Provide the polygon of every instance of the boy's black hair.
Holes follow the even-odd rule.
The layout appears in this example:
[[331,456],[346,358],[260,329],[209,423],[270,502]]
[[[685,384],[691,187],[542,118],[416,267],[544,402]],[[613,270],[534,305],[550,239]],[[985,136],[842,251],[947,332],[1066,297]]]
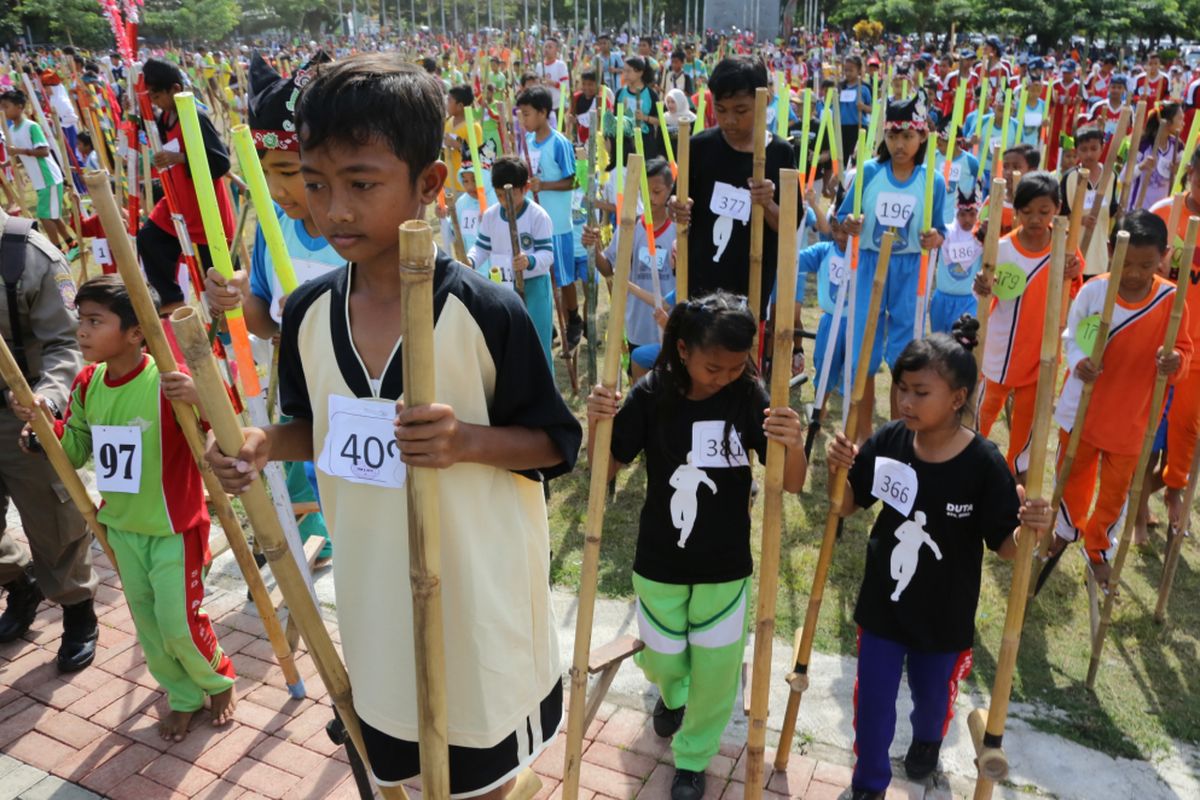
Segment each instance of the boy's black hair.
[[1013,197],[1013,209],[1018,210],[1028,207],[1035,200],[1042,197],[1050,198],[1056,205],[1060,205],[1060,184],[1056,177],[1047,171],[1035,171],[1023,175],[1016,188]]
[[1030,144],[1022,143],[1012,146],[1002,154],[1005,156],[1012,154],[1019,155],[1025,162],[1027,171],[1033,170],[1037,170],[1040,165],[1040,152]]
[[27,96],[23,90],[16,88],[0,93],[0,102],[8,102],[20,107],[24,108],[27,102]]
[[597,81],[597,75],[594,69],[589,69],[591,70],[586,70],[581,73],[580,78],[581,82],[585,81],[589,81],[593,82]]
[[1074,137],[1076,148],[1081,144],[1088,141],[1098,141],[1103,143],[1105,139],[1105,132],[1099,127],[1090,126],[1078,129]]
[[861,57],[856,55],[848,55],[843,61],[843,63],[850,63],[854,65],[861,71],[863,67],[863,62]]
[[399,160],[407,164],[411,181],[415,185],[420,174],[440,157],[443,140],[444,104],[441,85],[436,78],[393,55],[369,53],[318,66],[313,78],[302,91],[294,111],[295,126],[299,132],[302,149],[315,149],[329,142],[361,147],[374,140],[386,143]]
[[531,72],[527,72],[520,75],[519,85],[522,87],[531,82],[536,84],[540,77],[536,74]]
[[596,38],[597,42],[604,40],[612,41],[612,36],[608,33],[600,33]]
[[467,84],[460,84],[449,89],[448,93],[450,97],[465,106],[472,106],[474,99],[474,95],[473,88]]
[[671,60],[685,61],[685,52],[681,49],[675,49],[670,56]]
[[[97,276],[86,281],[78,287],[74,301],[77,309],[83,302],[92,302],[107,309],[119,317],[121,330],[129,330],[139,324],[127,289],[119,274],[114,273]],[[160,309],[160,297],[152,286],[147,286],[156,311]]]
[[1133,247],[1142,246],[1153,246],[1161,253],[1166,254],[1169,238],[1166,223],[1157,215],[1146,209],[1138,209],[1124,216],[1117,228],[1117,232],[1126,231],[1129,235],[1129,246]]
[[898,358],[892,371],[893,384],[899,382],[903,373],[919,371],[926,368],[931,368],[947,381],[953,391],[965,388],[968,401],[958,408],[958,414],[962,416],[968,405],[977,381],[977,367],[973,351],[978,344],[979,322],[969,314],[964,314],[954,323],[950,334],[935,333],[924,338],[910,341]]
[[175,64],[160,59],[150,58],[143,64],[142,73],[147,89],[151,91],[170,91],[174,86],[185,87],[185,80],[183,74]]
[[552,96],[547,88],[542,86],[536,86],[522,90],[518,95],[515,102],[515,107],[530,106],[536,111],[540,111],[549,115],[553,108]]
[[523,188],[529,184],[529,171],[524,161],[512,156],[505,156],[496,159],[493,163],[491,169],[493,186],[498,192],[502,191],[505,185],[510,184],[515,188]]
[[427,72],[433,74],[437,74],[439,68],[435,59],[431,57],[426,57],[421,60],[421,67]]
[[670,174],[670,164],[665,158],[659,157],[653,157],[646,162],[644,167],[648,179],[657,177],[663,174],[667,176],[668,185],[671,185],[672,181]]
[[89,131],[81,130],[76,133],[77,144],[86,144],[91,149],[95,149],[93,140]]
[[760,61],[744,54],[725,58],[715,66],[708,83],[714,101],[730,98],[739,94],[748,94],[753,97],[758,87],[766,88],[770,85],[765,65]]

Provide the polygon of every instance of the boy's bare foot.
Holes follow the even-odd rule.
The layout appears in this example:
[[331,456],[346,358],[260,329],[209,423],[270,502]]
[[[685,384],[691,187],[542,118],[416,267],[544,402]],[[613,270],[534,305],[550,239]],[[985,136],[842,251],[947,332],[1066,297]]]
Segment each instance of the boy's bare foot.
[[1092,578],[1103,592],[1107,595],[1110,591],[1109,584],[1112,570],[1111,565],[1106,562],[1091,562],[1089,559],[1089,567]]
[[159,733],[164,740],[178,742],[182,741],[187,733],[189,725],[194,713],[175,710],[171,710],[166,717],[161,720],[158,726]]
[[1141,548],[1145,546],[1149,543],[1150,533],[1147,523],[1144,519],[1139,516],[1134,525],[1133,543],[1136,547]]
[[232,686],[225,691],[211,696],[211,705],[212,723],[214,727],[220,727],[232,721],[236,703],[236,689]]
[[1182,490],[1174,488],[1167,488],[1165,492],[1164,500],[1168,513],[1169,528],[1177,529],[1181,527],[1183,520]]

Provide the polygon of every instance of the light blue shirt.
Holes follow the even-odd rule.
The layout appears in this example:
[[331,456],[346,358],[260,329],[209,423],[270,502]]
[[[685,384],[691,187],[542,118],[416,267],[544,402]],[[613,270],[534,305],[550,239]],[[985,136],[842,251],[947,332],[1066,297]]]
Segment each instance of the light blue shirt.
[[[574,178],[576,169],[574,151],[568,139],[552,129],[550,135],[540,143],[536,139],[536,134],[532,132],[526,134],[530,157],[534,167],[534,176],[544,183]],[[549,215],[553,224],[553,235],[571,234],[573,227],[571,205],[572,190],[553,191],[543,189],[538,192],[537,202]]]

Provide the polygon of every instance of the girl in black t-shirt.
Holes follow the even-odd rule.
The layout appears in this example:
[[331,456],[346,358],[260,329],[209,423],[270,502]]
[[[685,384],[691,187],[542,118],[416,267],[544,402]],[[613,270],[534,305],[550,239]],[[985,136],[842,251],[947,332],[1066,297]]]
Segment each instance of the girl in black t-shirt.
[[620,395],[597,384],[588,398],[590,460],[596,420],[614,418],[609,479],[644,450],[647,476],[646,498],[641,512],[633,580],[638,599],[639,632],[646,648],[634,658],[662,693],[654,712],[654,727],[659,736],[671,736],[676,769],[671,800],[698,800],[705,794],[704,774],[729,720],[738,686],[745,638],[749,578],[753,570],[750,544],[751,450],[765,463],[768,439],[785,444],[784,490],[799,493],[807,469],[800,416],[790,407],[772,408],[750,357],[757,324],[743,297],[720,293],[675,305],[667,322],[660,353],[652,371],[636,383],[618,412]]
[[888,751],[895,731],[897,694],[904,663],[915,709],[911,716],[913,740],[904,761],[909,779],[922,780],[936,770],[940,746],[952,717],[958,682],[969,674],[984,544],[1006,560],[1015,557],[1020,524],[1044,533],[1050,526],[1049,504],[1043,499],[1026,501],[996,446],[960,422],[976,381],[975,345],[978,321],[966,314],[954,325],[952,335],[936,334],[909,343],[892,369],[901,418],[881,428],[858,449],[840,432],[827,450],[831,475],[839,469],[849,469],[841,516],[884,500],[870,534],[864,576],[854,615],[860,631],[855,716],[857,761],[852,782],[852,800],[883,799],[892,775]]

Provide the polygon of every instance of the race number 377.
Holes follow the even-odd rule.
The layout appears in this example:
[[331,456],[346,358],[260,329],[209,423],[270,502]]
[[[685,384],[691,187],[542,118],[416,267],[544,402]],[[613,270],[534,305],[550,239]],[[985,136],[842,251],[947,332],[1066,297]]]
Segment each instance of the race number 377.
[[914,504],[918,486],[917,474],[911,466],[891,458],[876,456],[871,494],[899,512],[907,518]]
[[93,425],[92,430],[92,446],[97,490],[103,493],[129,493],[134,494],[139,492],[142,467],[142,432],[140,427],[135,425],[123,426]]
[[750,221],[751,199],[749,190],[737,187],[727,183],[716,181],[714,187],[709,209],[718,216],[730,217],[744,223]]

